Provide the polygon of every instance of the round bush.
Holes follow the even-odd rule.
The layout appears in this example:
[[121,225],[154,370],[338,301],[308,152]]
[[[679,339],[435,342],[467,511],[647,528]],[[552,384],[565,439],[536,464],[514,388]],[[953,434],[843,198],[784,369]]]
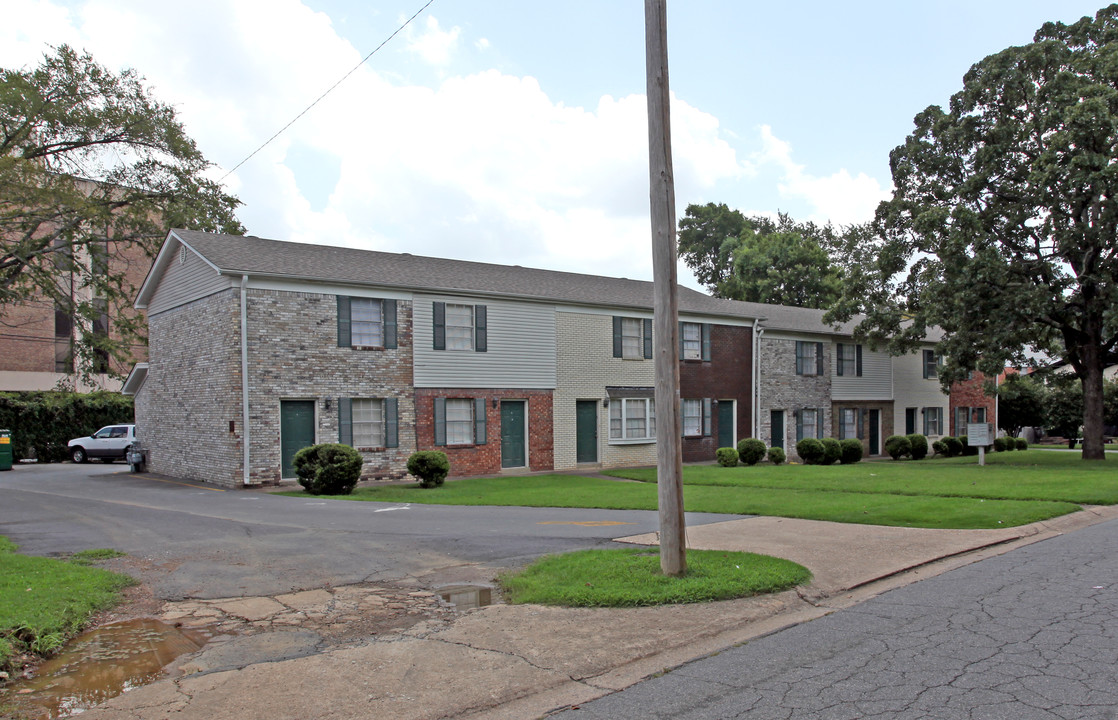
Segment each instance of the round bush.
[[822,464],[825,454],[825,448],[820,440],[813,438],[805,438],[797,442],[796,447],[796,452],[803,463],[811,465],[818,464]]
[[853,438],[848,438],[841,441],[841,456],[840,460],[841,464],[851,464],[859,462],[863,456],[863,447],[860,440]]
[[1005,451],[1012,451],[1016,450],[1016,438],[1008,436],[1002,438],[1004,447]]
[[716,457],[719,464],[724,467],[734,467],[738,465],[739,457],[739,453],[735,448],[729,447],[724,447],[716,449]]
[[887,438],[885,442],[885,450],[895,461],[910,454],[911,448],[911,444],[907,436],[901,435],[894,435]]
[[300,450],[294,455],[293,464],[299,482],[308,493],[315,495],[343,495],[351,493],[359,479],[363,463],[361,453],[347,445],[328,443],[311,446]]
[[962,436],[958,436],[958,440],[961,444],[963,456],[977,456],[978,452],[978,446],[973,447],[969,445],[969,438],[964,435]]
[[754,438],[746,438],[739,441],[737,445],[737,452],[741,461],[747,465],[754,465],[765,457],[766,446],[761,440]]
[[408,472],[419,479],[420,488],[430,488],[442,485],[449,472],[450,466],[446,453],[439,451],[419,451],[410,456],[407,463]]
[[955,437],[948,436],[943,438],[943,441],[947,448],[947,457],[961,456],[964,451],[964,446],[960,439]]
[[946,444],[941,440],[937,440],[932,443],[933,452],[937,455],[943,456],[947,457],[947,448]]
[[1022,451],[1027,450],[1029,446],[1027,439],[1023,437],[1018,437],[1014,439],[1015,441],[1015,445],[1017,450]]
[[779,447],[770,447],[767,452],[767,456],[769,461],[776,465],[783,464],[787,458],[783,449]]
[[831,438],[825,438],[821,440],[824,447],[824,456],[822,464],[827,465],[833,464],[841,459],[842,453],[841,445],[837,439]]
[[907,436],[910,443],[910,455],[913,460],[922,460],[927,456],[928,450],[928,441],[925,435],[918,433],[914,433]]
[[1004,452],[1006,449],[1007,441],[1006,443],[1007,438],[1002,437],[998,437],[993,439],[993,447],[994,451],[999,452]]

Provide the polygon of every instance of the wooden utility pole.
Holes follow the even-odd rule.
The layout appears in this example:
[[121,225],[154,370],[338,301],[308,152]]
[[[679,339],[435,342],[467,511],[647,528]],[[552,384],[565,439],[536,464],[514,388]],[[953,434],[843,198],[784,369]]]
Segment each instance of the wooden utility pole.
[[666,0],[645,0],[647,97],[649,141],[650,195],[654,280],[655,397],[661,569],[666,576],[680,575],[686,571],[686,550],[682,487],[682,463],[678,344],[678,307],[676,223],[670,132],[670,112],[666,28]]

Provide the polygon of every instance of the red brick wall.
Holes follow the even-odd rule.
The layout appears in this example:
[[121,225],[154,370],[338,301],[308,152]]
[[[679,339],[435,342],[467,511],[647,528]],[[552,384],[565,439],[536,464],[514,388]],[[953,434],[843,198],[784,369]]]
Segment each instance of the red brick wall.
[[[708,398],[719,400],[736,400],[737,434],[735,441],[752,436],[752,404],[751,394],[753,359],[752,328],[720,325],[712,325],[710,330],[711,342],[711,361],[680,361],[680,396],[685,399]],[[709,437],[682,438],[683,459],[686,463],[714,460],[718,445],[718,411],[716,407],[712,410],[711,433]]]
[[[554,441],[552,394],[551,390],[491,389],[415,389],[417,446],[419,450],[439,450],[445,452],[450,462],[452,476],[495,474],[501,472],[500,400],[527,400],[529,471],[545,471],[554,469],[553,459]],[[434,401],[436,397],[457,398],[486,398],[486,445],[450,447],[435,445],[434,426]],[[494,407],[493,398],[499,400]]]
[[950,434],[957,436],[966,434],[966,427],[956,428],[956,407],[985,407],[987,420],[991,424],[995,423],[996,398],[985,395],[984,389],[985,375],[976,371],[971,379],[957,382],[952,385],[949,403],[950,407],[949,411],[950,415],[949,422]]

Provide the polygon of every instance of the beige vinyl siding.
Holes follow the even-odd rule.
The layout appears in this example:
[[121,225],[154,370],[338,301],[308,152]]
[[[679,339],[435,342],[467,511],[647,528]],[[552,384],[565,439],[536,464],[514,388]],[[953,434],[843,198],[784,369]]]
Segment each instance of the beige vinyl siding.
[[[414,384],[420,388],[502,388],[553,389],[556,384],[556,326],[554,305],[454,296],[415,294],[414,299]],[[487,351],[433,350],[433,305],[436,301],[450,304],[485,305],[487,309]]]
[[[837,375],[837,343],[832,343],[832,374],[831,383],[832,399],[836,401],[869,401],[876,400],[887,401],[892,399],[893,385],[893,360],[887,353],[871,351],[867,346],[862,345],[862,376]],[[847,348],[854,349],[855,343],[844,343]]]
[[187,249],[185,263],[179,260],[179,249],[176,248],[148,306],[148,314],[156,314],[186,304],[229,288],[234,285],[233,279],[220,273],[191,250]]

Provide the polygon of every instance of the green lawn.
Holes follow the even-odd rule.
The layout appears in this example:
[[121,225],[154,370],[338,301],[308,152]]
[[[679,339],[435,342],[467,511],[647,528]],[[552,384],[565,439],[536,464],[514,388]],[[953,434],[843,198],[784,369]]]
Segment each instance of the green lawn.
[[[686,511],[791,517],[854,523],[916,527],[973,529],[1017,526],[1077,511],[1079,504],[1118,504],[1118,488],[1113,467],[1107,463],[1083,463],[1076,455],[1027,451],[988,455],[988,466],[979,468],[974,457],[942,460],[866,462],[848,466],[761,465],[750,467],[687,466],[684,470],[684,502]],[[414,485],[361,488],[342,499],[429,504],[634,509],[653,510],[657,502],[654,468],[612,472],[646,482],[622,482],[586,476],[550,475],[452,480],[436,489],[421,489]],[[283,493],[306,497],[301,490]]]
[[[95,612],[112,606],[117,602],[120,590],[134,583],[132,578],[97,568],[57,559],[22,555],[15,552],[17,547],[0,535],[0,669],[5,669],[16,652],[31,652],[41,655],[49,655],[83,627]],[[88,551],[81,556],[82,562],[89,562],[90,558],[104,557],[113,551]]]

